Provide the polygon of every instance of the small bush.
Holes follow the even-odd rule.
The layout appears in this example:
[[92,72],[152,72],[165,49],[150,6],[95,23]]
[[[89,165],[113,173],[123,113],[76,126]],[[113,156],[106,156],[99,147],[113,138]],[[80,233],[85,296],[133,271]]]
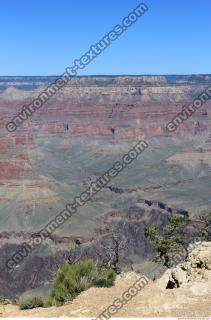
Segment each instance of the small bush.
[[116,274],[112,269],[108,269],[102,268],[91,260],[85,260],[74,264],[66,264],[61,267],[58,271],[56,276],[54,280],[52,293],[46,303],[47,306],[57,305],[62,305],[65,301],[74,299],[77,295],[84,291],[93,286],[104,287],[109,287],[113,285],[115,278]]
[[44,306],[44,302],[42,297],[37,295],[25,295],[21,297],[19,303],[20,309],[31,309],[39,307],[43,307]]
[[109,268],[110,269],[105,269],[102,273],[102,277],[96,280],[95,282],[95,286],[98,287],[111,287],[114,283],[116,276],[116,274],[113,269]]
[[10,301],[8,299],[0,297],[0,305],[5,305],[10,304]]

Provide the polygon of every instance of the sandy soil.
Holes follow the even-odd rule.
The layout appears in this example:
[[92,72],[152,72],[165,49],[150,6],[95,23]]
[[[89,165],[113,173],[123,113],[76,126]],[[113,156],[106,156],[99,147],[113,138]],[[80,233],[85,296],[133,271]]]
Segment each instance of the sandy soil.
[[[188,288],[181,289],[183,288],[169,290],[161,289],[156,283],[150,282],[120,309],[112,316],[119,317],[151,317],[156,316],[162,317],[166,316],[173,317],[191,317],[195,316],[199,317],[206,316],[206,317],[211,316],[211,287],[209,283],[197,283]],[[85,317],[96,317],[99,315],[112,304],[114,300],[121,297],[123,293],[137,281],[134,277],[124,278],[118,277],[114,287],[108,288],[92,288],[81,294],[73,301],[61,307],[40,308],[29,310],[19,310],[18,306],[6,305],[8,306],[1,306],[1,317]]]

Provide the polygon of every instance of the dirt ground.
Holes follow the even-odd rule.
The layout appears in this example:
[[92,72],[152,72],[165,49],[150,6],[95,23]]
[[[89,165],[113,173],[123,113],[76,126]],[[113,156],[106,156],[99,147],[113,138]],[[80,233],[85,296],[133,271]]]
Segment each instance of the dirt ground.
[[[137,292],[137,294],[120,309],[111,316],[116,317],[187,317],[207,317],[211,316],[211,288],[209,283],[196,283],[189,288],[169,289],[162,289],[154,282],[149,282],[143,289]],[[60,307],[40,308],[29,310],[19,310],[19,306],[8,305],[0,307],[1,317],[97,317],[112,304],[115,299],[121,298],[122,294],[130,288],[138,280],[133,277],[118,277],[114,287],[108,288],[91,288],[85,292],[81,293],[75,300]]]

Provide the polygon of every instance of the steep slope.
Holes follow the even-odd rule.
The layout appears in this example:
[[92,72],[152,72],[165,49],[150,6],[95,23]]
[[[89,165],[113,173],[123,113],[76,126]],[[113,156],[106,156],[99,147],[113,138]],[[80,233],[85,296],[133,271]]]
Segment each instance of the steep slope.
[[[21,293],[28,289],[35,289],[51,279],[59,264],[66,260],[76,240],[80,240],[82,253],[95,258],[94,249],[98,241],[104,241],[104,237],[109,236],[104,224],[108,222],[116,225],[128,240],[128,248],[124,253],[124,264],[137,264],[151,258],[151,251],[143,236],[143,229],[148,223],[156,222],[161,229],[169,213],[161,207],[149,207],[142,199],[163,203],[179,214],[184,210],[192,216],[205,209],[210,207],[210,153],[211,147],[210,130],[211,126],[210,101],[181,126],[176,133],[168,133],[165,126],[178,111],[211,83],[211,75],[199,75],[197,76],[153,76],[79,77],[74,79],[13,133],[7,132],[5,126],[21,109],[42,91],[44,87],[54,80],[54,77],[0,77],[0,252],[1,256],[0,265],[0,294],[14,299]],[[146,139],[150,146],[142,154],[105,188],[88,203],[69,221],[58,229],[46,242],[11,273],[5,267],[5,263],[23,242],[27,241],[63,209],[65,205],[89,186],[90,182],[99,177],[126,153],[140,139]]]
[[[56,317],[96,317],[101,315],[101,319],[107,315],[115,317],[196,317],[211,317],[211,243],[202,243],[190,251],[187,261],[172,270],[167,270],[160,280],[153,282],[143,283],[143,287],[138,291],[136,285],[140,278],[140,275],[133,273],[122,274],[117,279],[114,287],[108,288],[92,288],[81,294],[72,302],[60,307],[54,307],[43,309],[41,308],[28,311],[21,311],[15,306],[7,306],[2,309],[2,317],[26,316],[31,317],[43,317],[47,316]],[[174,280],[178,281],[179,288],[175,289],[166,289],[168,282],[169,273],[175,275]],[[123,306],[114,312],[115,308],[110,308],[117,299],[121,301],[126,301]],[[128,301],[124,300],[125,292],[131,292],[129,288],[136,288],[133,292],[133,296],[128,296]],[[184,271],[185,264],[190,270]]]

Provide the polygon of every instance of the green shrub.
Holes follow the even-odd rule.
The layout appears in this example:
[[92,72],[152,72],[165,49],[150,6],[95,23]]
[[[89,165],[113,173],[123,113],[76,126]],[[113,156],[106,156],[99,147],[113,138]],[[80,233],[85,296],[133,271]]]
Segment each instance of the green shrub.
[[114,282],[116,274],[112,269],[108,269],[102,268],[91,260],[86,260],[73,264],[66,264],[61,267],[58,271],[53,283],[53,287],[52,292],[49,298],[46,303],[47,306],[56,305],[62,305],[65,301],[74,299],[77,295],[84,291],[93,286],[97,286],[108,287],[112,286]]
[[10,301],[8,299],[0,297],[0,305],[5,305],[10,304]]
[[113,284],[115,280],[116,276],[116,274],[113,269],[109,268],[110,269],[106,269],[102,271],[102,277],[101,277],[95,281],[95,286],[98,287],[111,287]]
[[28,294],[30,295],[23,295],[20,299],[19,303],[20,309],[31,309],[39,307],[43,307],[44,306],[44,302],[42,297],[34,294],[35,295],[30,294],[32,295]]

